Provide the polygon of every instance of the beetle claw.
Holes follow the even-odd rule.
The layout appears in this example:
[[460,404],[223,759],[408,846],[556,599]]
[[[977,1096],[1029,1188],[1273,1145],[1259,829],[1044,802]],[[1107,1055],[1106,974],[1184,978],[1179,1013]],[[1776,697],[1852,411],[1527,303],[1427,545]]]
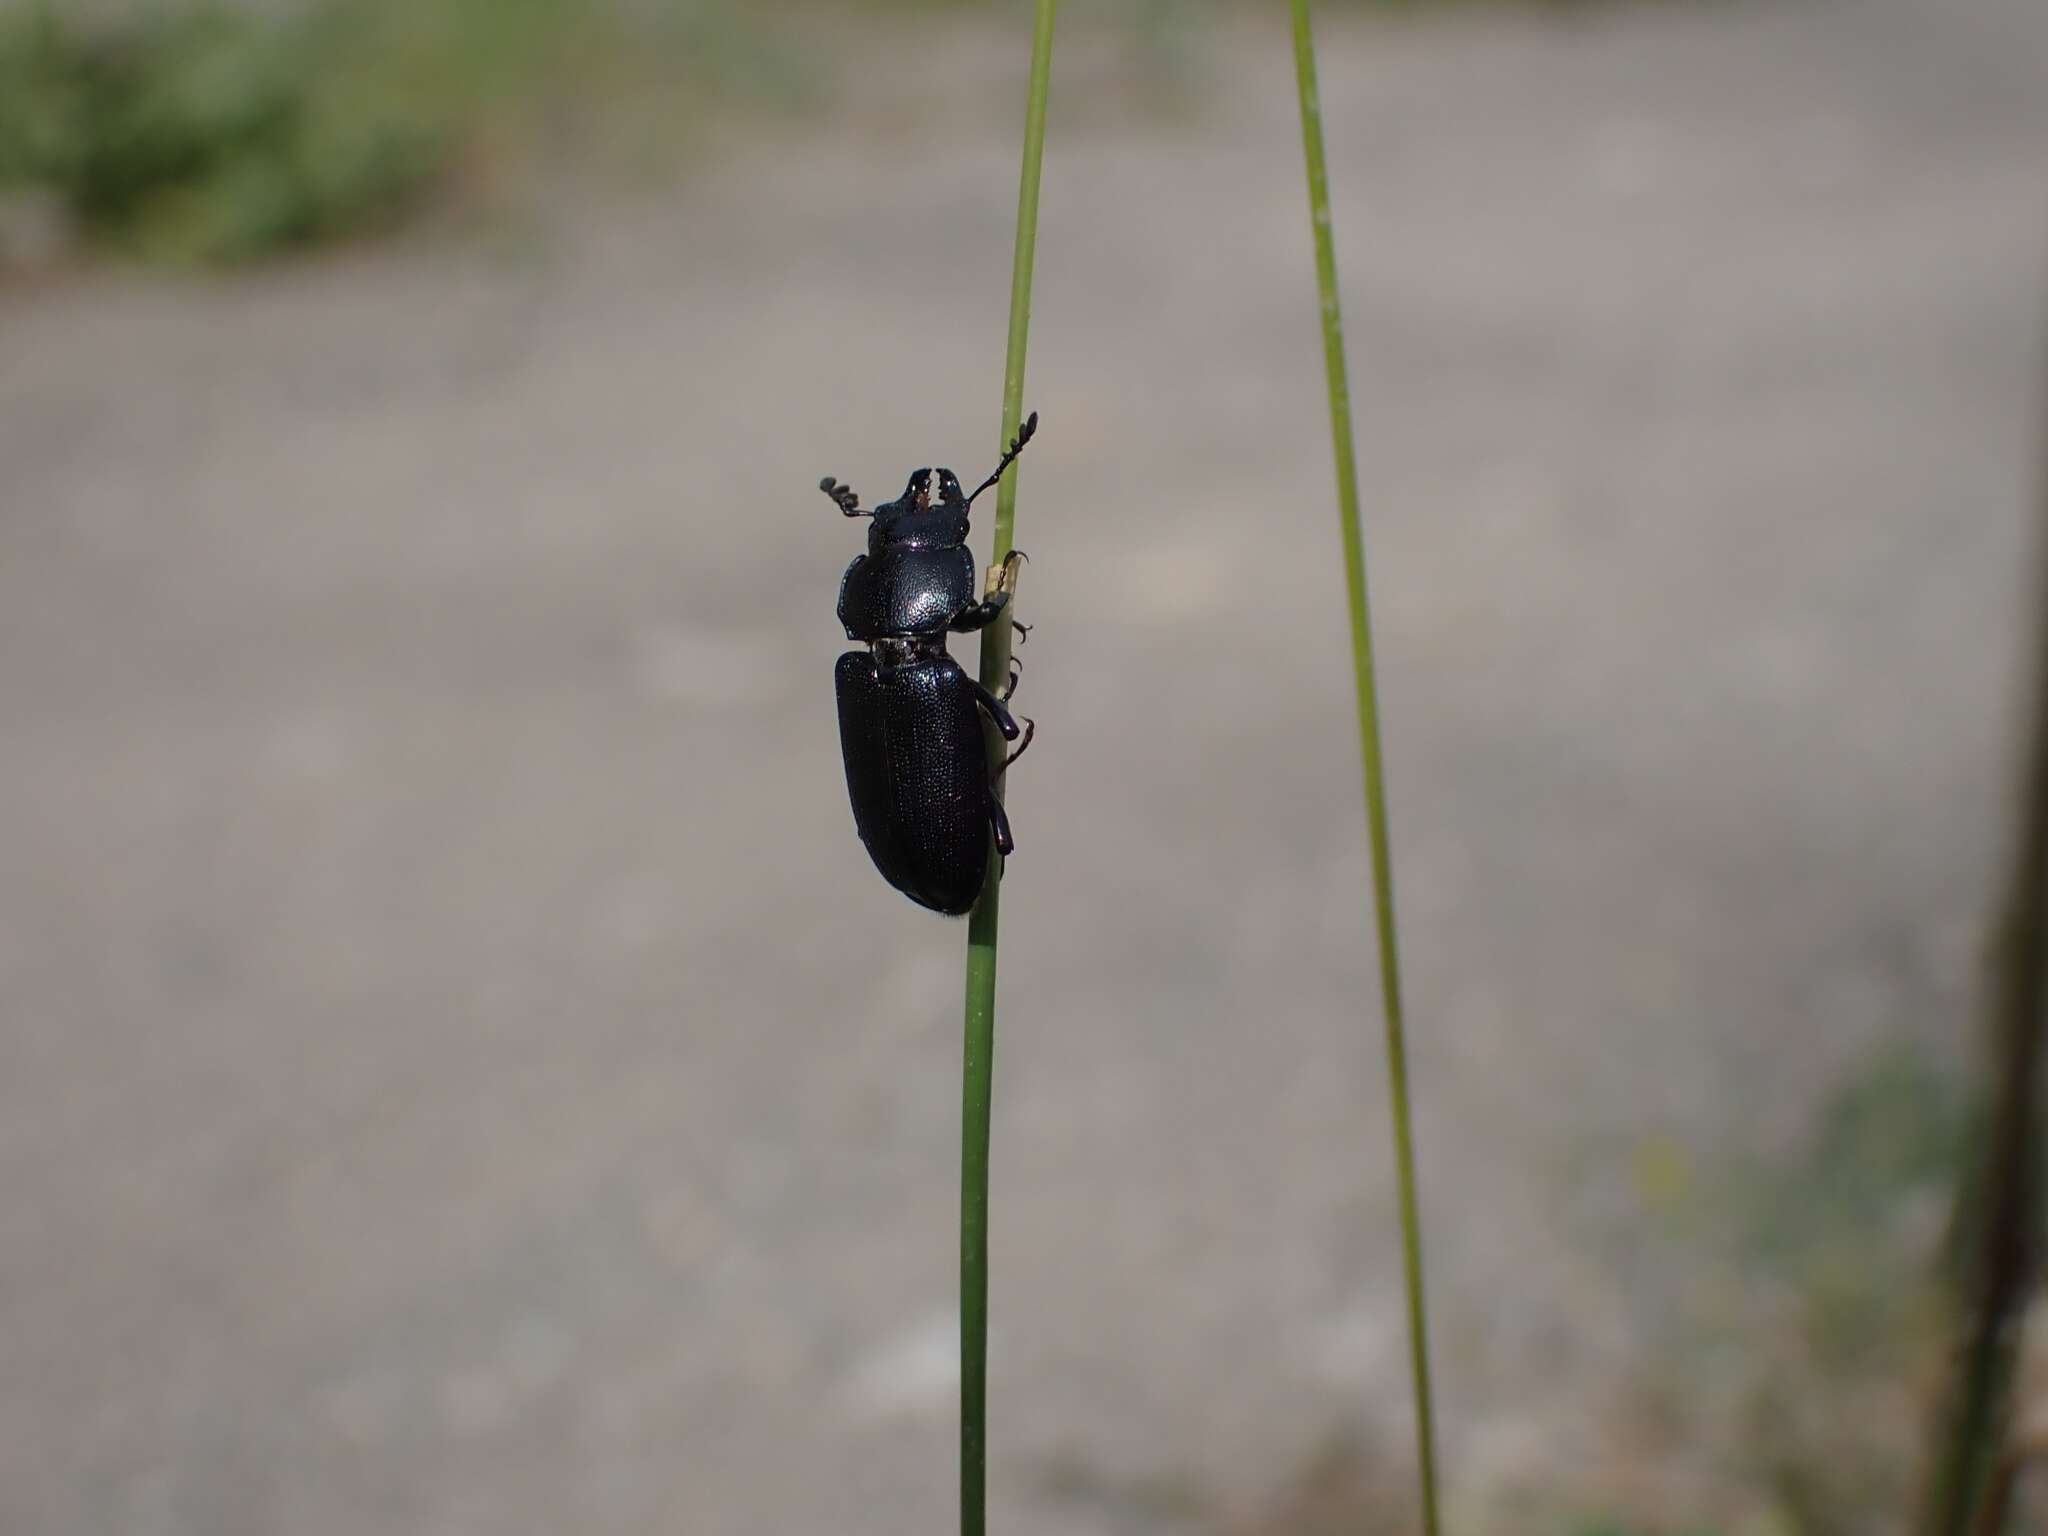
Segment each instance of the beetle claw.
[[1022,563],[1028,558],[1021,551],[1011,550],[1002,561],[988,568],[985,586],[985,597],[995,597],[999,595],[1015,593]]

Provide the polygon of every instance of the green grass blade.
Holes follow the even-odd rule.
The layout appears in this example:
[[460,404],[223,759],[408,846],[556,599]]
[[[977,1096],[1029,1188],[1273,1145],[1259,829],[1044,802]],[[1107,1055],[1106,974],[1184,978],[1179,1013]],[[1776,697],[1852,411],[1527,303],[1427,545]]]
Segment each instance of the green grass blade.
[[1423,1527],[1426,1536],[1438,1534],[1436,1459],[1417,1182],[1409,1102],[1404,1020],[1377,699],[1365,575],[1363,539],[1318,90],[1307,0],[1291,0],[1294,47],[1315,251],[1355,670],[1356,696],[1375,903],[1410,1338]]
[[[993,864],[970,920],[965,984],[961,1233],[961,1531],[964,1536],[983,1536],[985,1520],[989,1156],[999,904],[998,870]],[[1037,0],[1019,196],[999,448],[1015,438],[1021,419],[1040,180],[1056,0]],[[1018,468],[1014,467],[999,481],[990,569],[997,569],[1013,545]],[[980,682],[993,691],[1004,683],[1012,644],[1010,624],[996,623],[982,631]],[[990,728],[991,750],[1003,750]]]

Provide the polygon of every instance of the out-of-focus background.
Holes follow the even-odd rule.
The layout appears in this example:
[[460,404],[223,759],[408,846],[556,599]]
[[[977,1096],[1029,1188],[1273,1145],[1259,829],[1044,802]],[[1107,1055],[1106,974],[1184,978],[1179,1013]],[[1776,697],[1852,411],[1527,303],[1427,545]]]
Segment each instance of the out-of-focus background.
[[[637,1532],[894,1536],[951,1522],[962,930],[887,891],[852,835],[831,698],[836,580],[861,538],[812,487],[827,472],[882,500],[920,463],[981,477],[994,458],[1028,24],[1017,4],[756,6],[732,0],[321,0],[214,11],[59,0],[0,22],[0,1524],[25,1536]],[[1923,1438],[1926,1285],[1953,1181],[1983,937],[2009,823],[2048,247],[2048,9],[2032,0],[1660,0],[1660,4],[1323,6],[1322,64],[1386,712],[1450,1515],[1461,1531],[1763,1536],[1892,1530]],[[1412,1528],[1406,1364],[1337,530],[1284,7],[1134,0],[1067,8],[1057,46],[1028,392],[1043,426],[1021,469],[1023,688],[1039,739],[1012,779],[995,1123],[992,1500],[1010,1536],[1272,1536]]]

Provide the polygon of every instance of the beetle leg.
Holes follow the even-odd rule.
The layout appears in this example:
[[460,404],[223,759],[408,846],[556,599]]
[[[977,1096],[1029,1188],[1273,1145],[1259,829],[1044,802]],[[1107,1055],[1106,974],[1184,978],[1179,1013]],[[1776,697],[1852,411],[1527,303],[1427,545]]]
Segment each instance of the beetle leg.
[[970,680],[977,702],[988,715],[1006,741],[1015,741],[1020,733],[1019,727],[1002,699],[980,685],[978,681]]
[[1013,697],[1021,677],[1022,662],[1014,654],[1008,658],[1008,676],[1004,687],[998,697],[1006,703]]
[[1033,627],[1013,618],[1011,622],[1016,635],[1016,643],[1020,645],[1026,642]]
[[1003,777],[1009,766],[1021,757],[1030,744],[1035,734],[1035,722],[1029,717],[1023,717],[1022,740],[1005,758],[992,777],[992,782],[999,780]]
[[1010,594],[1003,590],[961,609],[954,617],[948,626],[950,630],[960,633],[974,632],[984,628],[1004,613],[1010,601]]
[[1014,852],[1015,844],[1009,821],[1001,801],[991,795],[989,799],[990,817],[994,833],[995,843],[998,854],[1005,857]]
[[[1029,558],[1021,551],[1011,550],[1000,564],[990,567],[983,599],[964,608],[954,617],[948,627],[955,632],[971,632],[983,628],[1004,613],[1016,588],[1021,565]],[[1027,633],[1029,627],[1019,625],[1019,629]]]

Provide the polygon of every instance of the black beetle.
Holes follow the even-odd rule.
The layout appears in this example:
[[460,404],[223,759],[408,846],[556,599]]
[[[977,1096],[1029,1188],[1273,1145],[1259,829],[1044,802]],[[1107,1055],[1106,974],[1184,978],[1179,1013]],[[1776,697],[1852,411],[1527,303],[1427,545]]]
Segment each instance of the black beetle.
[[[1034,411],[989,477],[967,497],[951,469],[929,470],[914,471],[901,498],[864,512],[853,490],[826,476],[819,485],[847,517],[871,517],[867,553],[854,557],[841,582],[837,612],[848,638],[868,645],[841,655],[834,672],[846,780],[859,836],[887,882],[925,908],[960,916],[973,908],[986,876],[991,836],[999,856],[1014,850],[1010,826],[992,785],[1031,742],[1032,721],[1020,727],[1006,706],[1019,678],[1016,660],[1000,697],[980,685],[947,653],[947,633],[978,631],[1006,614],[1022,554],[1013,551],[991,576],[989,595],[975,599],[975,563],[966,545],[971,502],[996,482],[1036,432]],[[1016,748],[991,769],[981,719],[983,712]]]

